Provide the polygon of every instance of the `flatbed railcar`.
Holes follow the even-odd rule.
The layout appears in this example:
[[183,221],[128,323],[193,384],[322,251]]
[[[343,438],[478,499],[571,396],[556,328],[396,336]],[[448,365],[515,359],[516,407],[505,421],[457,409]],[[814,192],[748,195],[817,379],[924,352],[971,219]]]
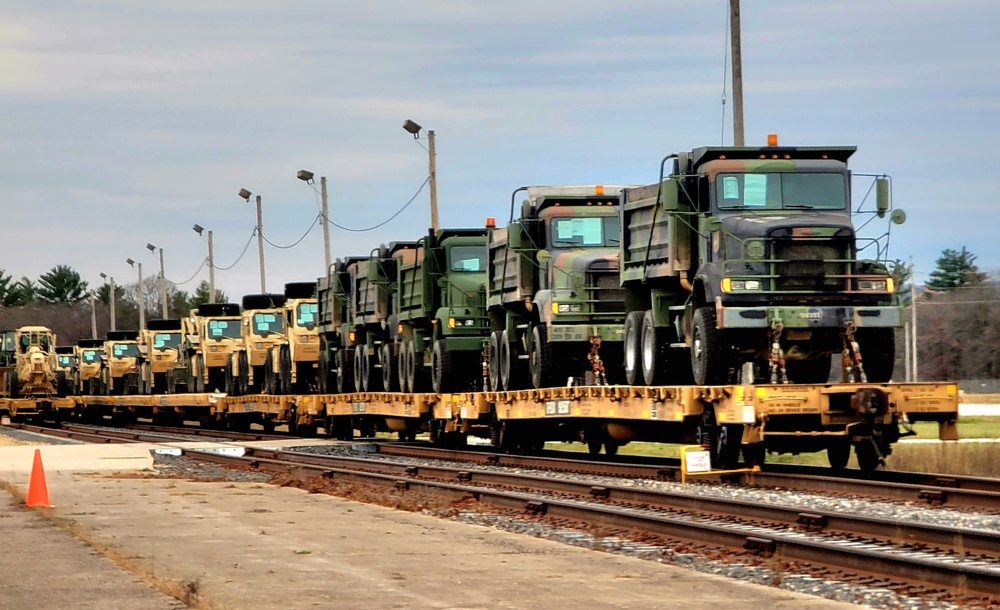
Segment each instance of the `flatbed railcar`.
[[427,431],[438,444],[462,444],[469,435],[487,438],[500,450],[536,452],[548,441],[585,441],[592,452],[616,453],[619,447],[633,441],[703,444],[709,446],[717,466],[731,466],[742,454],[747,462],[762,462],[765,451],[788,453],[826,451],[833,467],[844,467],[853,448],[863,469],[875,469],[913,421],[937,421],[941,440],[957,440],[958,395],[956,383],[835,383],[807,384],[636,387],[630,386],[584,386],[491,392],[437,393],[362,392],[346,394],[228,396],[220,393],[132,396],[79,396],[53,400],[0,399],[0,412],[25,418],[84,419],[95,413],[125,422],[147,417],[162,422],[197,421],[208,427],[247,428],[252,421],[271,427],[285,423],[293,433],[351,439],[357,429],[363,437],[378,431],[396,432],[405,440]]

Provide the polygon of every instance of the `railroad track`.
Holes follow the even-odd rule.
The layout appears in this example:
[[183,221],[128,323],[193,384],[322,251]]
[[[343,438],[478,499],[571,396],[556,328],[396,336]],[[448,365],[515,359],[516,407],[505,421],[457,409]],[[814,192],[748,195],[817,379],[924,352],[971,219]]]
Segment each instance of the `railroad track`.
[[[307,480],[311,474],[324,480],[391,487],[401,493],[416,492],[460,500],[474,499],[479,505],[523,513],[531,518],[559,520],[626,531],[646,540],[651,536],[754,561],[778,559],[809,571],[840,579],[938,595],[943,589],[960,599],[974,599],[975,603],[1000,603],[1000,537],[995,532],[901,521],[835,511],[805,511],[795,506],[717,498],[686,491],[653,490],[513,472],[484,471],[456,465],[393,463],[385,459],[318,455],[309,453],[251,449],[242,458],[198,451],[184,451],[188,457],[233,467],[292,474]],[[453,459],[481,456],[480,463],[575,472],[589,468],[594,475],[627,477],[644,476],[639,468],[651,469],[649,465],[614,464],[616,475],[608,473],[608,463],[451,451]],[[68,426],[61,429],[42,428],[34,431],[102,442],[156,442],[165,432],[99,430],[84,426]],[[379,444],[381,454],[427,457],[426,447]],[[442,459],[441,450],[434,450],[433,459]],[[658,470],[655,477],[666,478]]]
[[128,430],[112,429],[89,425],[64,423],[57,427],[42,426],[19,423],[12,423],[8,427],[46,435],[92,443],[137,442],[172,442],[188,440],[204,440],[220,442],[256,441],[267,440],[285,440],[295,437],[276,435],[214,430],[209,429],[165,427],[136,425],[130,426]]
[[[905,472],[881,471],[866,473],[870,478],[857,474],[820,468],[797,467],[785,468],[780,465],[769,465],[766,470],[753,474],[753,485],[817,492],[871,497],[985,511],[1000,512],[1000,479]],[[642,460],[635,462],[618,460],[583,460],[566,457],[576,455],[569,452],[556,452],[540,456],[520,456],[478,451],[446,449],[410,444],[379,443],[379,451],[387,455],[397,455],[421,458],[430,458],[590,474],[672,480],[679,477],[679,463],[675,460]]]

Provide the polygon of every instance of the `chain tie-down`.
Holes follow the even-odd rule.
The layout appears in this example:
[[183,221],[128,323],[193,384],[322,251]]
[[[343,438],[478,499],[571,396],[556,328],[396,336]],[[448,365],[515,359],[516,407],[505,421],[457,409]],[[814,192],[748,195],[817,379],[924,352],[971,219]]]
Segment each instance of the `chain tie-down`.
[[788,384],[785,355],[780,343],[783,326],[782,322],[773,322],[771,332],[771,347],[769,361],[770,375],[772,384],[776,384],[780,383],[784,384]]
[[607,385],[605,368],[601,359],[599,352],[602,340],[599,335],[589,337],[591,346],[589,351],[588,358],[593,376],[595,385]]
[[842,360],[842,378],[844,383],[867,383],[867,377],[863,367],[861,351],[860,346],[855,337],[856,325],[850,321],[845,323],[845,327],[844,331],[841,335],[843,343]]

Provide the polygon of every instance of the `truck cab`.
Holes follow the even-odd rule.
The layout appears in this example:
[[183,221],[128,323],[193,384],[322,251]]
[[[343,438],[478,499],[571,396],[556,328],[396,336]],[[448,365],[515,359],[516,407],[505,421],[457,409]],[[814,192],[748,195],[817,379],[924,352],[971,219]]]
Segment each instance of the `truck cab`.
[[183,370],[188,392],[222,391],[227,385],[229,377],[227,371],[230,354],[242,345],[242,319],[239,305],[232,303],[201,304],[198,309],[192,310],[188,317],[182,319],[182,340],[178,367]]
[[112,331],[107,334],[104,350],[103,366],[101,370],[101,385],[105,394],[112,395],[120,395],[132,393],[138,393],[139,365],[142,358],[137,331]]
[[101,384],[101,378],[100,374],[105,356],[104,347],[104,340],[98,339],[82,339],[77,342],[76,351],[76,367],[74,375],[74,385],[76,392],[82,395],[95,395],[104,393]]
[[[490,228],[488,235],[488,267],[487,300],[492,331],[489,352],[489,376],[492,389],[516,389],[529,384],[537,388],[565,384],[569,378],[582,377],[592,383],[603,383],[605,377],[615,382],[620,375],[622,322],[625,314],[624,294],[619,285],[619,205],[622,186],[525,187],[514,192],[511,203],[511,222],[505,229]],[[519,219],[514,219],[514,201],[518,193],[526,192]]]
[[153,394],[175,393],[176,389],[176,380],[174,373],[179,357],[179,351],[183,338],[181,319],[155,319],[147,321],[147,328],[140,331],[140,349],[143,355],[140,373],[142,387],[140,393]]
[[284,308],[286,299],[283,294],[253,294],[242,297],[241,344],[232,350],[227,359],[227,393],[238,395],[258,394],[263,390],[265,381],[265,364],[269,363],[269,354],[273,348],[287,344],[285,312]]
[[316,296],[316,282],[295,282],[286,284],[284,291],[285,303],[283,309],[286,341],[272,346],[265,362],[265,390],[271,394],[308,393],[316,389],[320,357],[320,341],[318,327],[318,304]]
[[[831,376],[831,354],[843,351],[855,339],[866,356],[865,368],[870,381],[889,381],[894,361],[894,331],[902,321],[887,263],[888,231],[878,238],[861,238],[851,218],[861,213],[851,203],[851,175],[847,164],[854,147],[772,147],[757,148],[706,147],[672,156],[674,172],[659,184],[625,191],[622,280],[636,304],[649,303],[652,314],[646,322],[662,330],[663,339],[654,346],[637,339],[631,345],[650,353],[670,353],[678,348],[690,350],[691,370],[696,384],[723,384],[735,380],[745,363],[754,364],[753,376],[777,382],[823,383]],[[887,177],[874,179],[877,202],[867,214],[883,218],[889,211]],[[631,325],[636,337],[655,334],[637,321]],[[677,368],[664,358],[659,368]],[[901,212],[890,217],[901,222]]]

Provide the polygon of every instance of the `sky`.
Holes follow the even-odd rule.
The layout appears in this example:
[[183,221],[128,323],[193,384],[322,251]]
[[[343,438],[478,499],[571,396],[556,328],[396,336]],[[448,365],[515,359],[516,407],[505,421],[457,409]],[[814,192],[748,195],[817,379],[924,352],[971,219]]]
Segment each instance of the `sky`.
[[[316,189],[295,178],[301,168],[329,178],[330,220],[348,228],[362,228],[384,222],[412,198],[427,176],[426,132],[416,141],[400,127],[407,118],[435,131],[441,225],[480,226],[488,215],[507,220],[512,190],[527,184],[654,184],[662,156],[705,145],[732,144],[732,125],[722,106],[728,0],[436,0],[302,1],[6,0],[0,10],[0,269],[34,278],[57,264],[70,264],[96,287],[103,271],[121,283],[137,278],[126,258],[142,261],[146,275],[157,272],[159,259],[144,246],[163,247],[167,279],[190,291],[206,276],[206,242],[191,229],[195,222],[213,231],[217,267],[216,284],[231,297],[259,291],[254,205],[237,196],[242,187],[263,198],[263,233],[273,244],[293,247],[265,246],[267,289],[278,292],[285,282],[316,279],[324,268]],[[851,164],[855,172],[892,176],[894,206],[906,210],[907,223],[893,228],[890,258],[915,258],[920,283],[944,248],[969,247],[983,270],[1000,271],[1000,153],[1000,3],[990,0],[756,0],[742,3],[742,41],[746,142],[761,145],[775,132],[783,145],[857,145]],[[393,220],[376,231],[353,232],[331,227],[332,257],[366,254],[381,243],[419,238],[430,224],[427,188]]]

